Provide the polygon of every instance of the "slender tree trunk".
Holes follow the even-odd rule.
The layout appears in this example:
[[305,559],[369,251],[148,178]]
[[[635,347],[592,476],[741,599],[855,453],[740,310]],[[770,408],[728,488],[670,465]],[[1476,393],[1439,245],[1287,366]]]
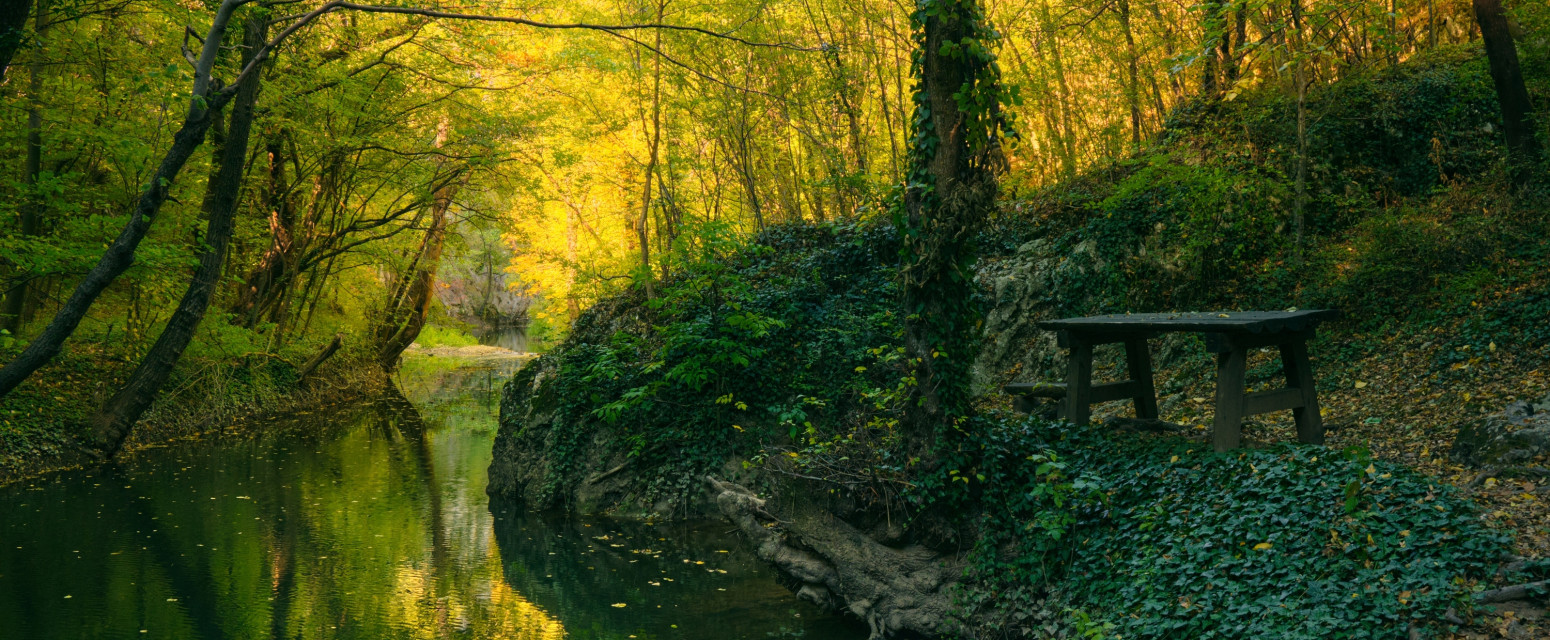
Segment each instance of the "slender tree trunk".
[[1291,23],[1290,37],[1295,69],[1294,73],[1297,119],[1297,144],[1294,207],[1292,224],[1294,233],[1293,258],[1294,264],[1301,264],[1304,242],[1305,214],[1307,202],[1308,147],[1307,140],[1307,115],[1306,94],[1308,86],[1307,72],[1305,59],[1302,12],[1302,0],[1291,0]]
[[1503,131],[1508,148],[1513,179],[1520,184],[1528,180],[1535,171],[1533,167],[1541,159],[1542,151],[1533,119],[1533,113],[1506,16],[1500,0],[1473,0],[1473,5],[1483,40],[1502,115]]
[[[133,425],[150,406],[194,335],[221,280],[240,196],[249,138],[263,70],[261,66],[242,80],[232,105],[230,124],[226,129],[224,145],[218,150],[218,166],[207,187],[202,207],[208,219],[204,250],[200,255],[199,264],[180,303],[156,341],[126,382],[90,419],[93,444],[105,458],[116,454]],[[253,15],[245,24],[243,66],[247,66],[267,39],[266,17]]]
[[1132,30],[1130,5],[1129,0],[1118,0],[1118,15],[1126,45],[1127,65],[1126,97],[1130,113],[1132,145],[1136,148],[1140,147],[1142,139],[1142,115],[1140,103],[1139,70],[1139,57]]
[[[26,194],[20,210],[20,230],[23,237],[32,238],[41,235],[43,210],[46,206],[38,184],[42,169],[42,102],[43,67],[42,44],[47,35],[49,0],[39,0],[36,11],[35,32],[38,43],[29,65],[28,106],[26,151],[23,174]],[[18,274],[23,277],[5,294],[3,307],[0,311],[0,328],[4,328],[14,335],[19,335],[30,319],[34,284],[27,279],[28,274]],[[19,31],[14,34],[19,39],[23,37]],[[25,8],[21,18],[26,19]]]
[[389,302],[389,309],[376,333],[378,338],[377,351],[378,363],[384,371],[394,371],[402,353],[416,339],[423,328],[434,297],[434,288],[447,226],[447,215],[458,187],[461,171],[447,175],[433,195],[431,222],[412,267],[398,288],[399,294]]
[[[645,173],[640,216],[635,228],[640,240],[645,295],[648,300],[654,297],[653,284],[654,276],[650,256],[649,224],[652,199],[652,184],[657,168],[659,157],[660,129],[661,59],[660,54],[653,52],[654,61],[651,124],[652,129],[649,145],[649,158]],[[661,30],[655,30],[654,43],[656,50],[661,51]],[[659,22],[665,10],[665,2],[657,2],[657,18]]]
[[1428,40],[1428,49],[1435,49],[1438,41],[1436,31],[1437,27],[1435,7],[1435,0],[1427,0]]
[[1205,44],[1202,54],[1203,63],[1201,73],[1201,94],[1209,99],[1214,99],[1220,92],[1219,76],[1220,72],[1220,60],[1218,48],[1226,37],[1222,17],[1225,10],[1224,0],[1207,0],[1204,5],[1205,14],[1202,22]]
[[[1231,90],[1241,75],[1241,65],[1243,58],[1243,49],[1246,39],[1248,6],[1240,1],[1233,12],[1234,18],[1234,27],[1230,38],[1224,36],[1222,53],[1225,66],[1225,88]],[[1230,41],[1232,46],[1227,46]]]
[[211,90],[210,74],[232,14],[242,0],[223,0],[205,37],[201,54],[195,66],[193,96],[183,122],[173,137],[172,144],[141,194],[124,227],[96,264],[85,276],[48,325],[19,356],[0,369],[0,397],[4,397],[24,380],[56,355],[100,294],[133,263],[134,253],[187,161],[203,142],[213,117],[232,97],[233,93]]

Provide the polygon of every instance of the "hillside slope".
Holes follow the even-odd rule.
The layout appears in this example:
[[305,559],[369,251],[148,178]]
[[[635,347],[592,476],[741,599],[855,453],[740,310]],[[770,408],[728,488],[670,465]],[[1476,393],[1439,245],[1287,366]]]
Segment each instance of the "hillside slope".
[[[489,490],[542,506],[673,518],[714,512],[699,480],[708,473],[753,488],[762,498],[718,480],[712,484],[720,509],[745,528],[804,598],[855,612],[885,633],[1110,629],[1134,638],[1209,633],[1242,637],[1399,637],[1410,627],[1452,632],[1447,609],[1478,623],[1493,619],[1468,594],[1490,583],[1542,577],[1538,563],[1495,572],[1509,544],[1536,557],[1546,551],[1546,515],[1526,478],[1478,478],[1447,455],[1460,425],[1518,399],[1545,396],[1550,349],[1550,213],[1543,181],[1517,192],[1506,185],[1488,75],[1476,51],[1457,48],[1328,88],[1314,99],[1313,168],[1300,242],[1292,220],[1288,100],[1269,91],[1177,113],[1167,133],[1144,152],[1052,187],[1010,195],[983,239],[984,345],[977,368],[985,415],[968,428],[969,469],[925,468],[900,453],[892,429],[905,392],[893,278],[897,246],[890,226],[879,222],[774,228],[747,244],[714,247],[649,301],[626,295],[588,310],[565,345],[526,367],[506,388]],[[1218,455],[1205,442],[1213,364],[1197,339],[1176,337],[1156,344],[1163,418],[1192,428],[1160,436],[1048,424],[1007,414],[999,382],[1060,377],[1060,355],[1036,320],[1089,313],[1183,309],[1276,309],[1343,308],[1348,319],[1327,328],[1312,346],[1332,437],[1326,448],[1269,446],[1292,440],[1289,416],[1245,425],[1250,450]],[[913,581],[880,557],[964,567],[964,572]],[[1251,361],[1250,384],[1264,384],[1280,374],[1274,359]],[[1282,587],[1293,582],[1309,588],[1290,598]],[[1251,617],[1268,606],[1285,615]],[[1542,99],[1545,77],[1531,76]]]

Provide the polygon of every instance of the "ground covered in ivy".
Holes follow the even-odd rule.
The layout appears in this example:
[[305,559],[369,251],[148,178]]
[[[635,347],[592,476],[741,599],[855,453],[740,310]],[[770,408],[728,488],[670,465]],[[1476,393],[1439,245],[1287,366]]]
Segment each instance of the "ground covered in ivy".
[[981,450],[986,502],[985,535],[973,550],[964,602],[969,613],[985,613],[976,626],[981,634],[1016,622],[1016,611],[1038,611],[1041,586],[1067,607],[1086,619],[1115,638],[1402,638],[1410,627],[1439,629],[1449,610],[1471,612],[1470,594],[1498,568],[1511,540],[1482,521],[1475,507],[1447,483],[1398,464],[1376,460],[1366,450],[1287,445],[1218,454],[1186,438],[1127,436],[1105,428],[1002,418],[982,421],[972,440]]

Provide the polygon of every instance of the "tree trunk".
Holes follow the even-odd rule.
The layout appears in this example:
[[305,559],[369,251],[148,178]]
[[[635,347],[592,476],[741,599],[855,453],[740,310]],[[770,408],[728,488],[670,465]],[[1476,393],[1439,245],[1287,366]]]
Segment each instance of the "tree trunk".
[[1529,97],[1519,65],[1516,48],[1509,30],[1509,25],[1500,0],[1473,0],[1473,5],[1483,40],[1502,115],[1503,126],[1514,180],[1521,184],[1534,173],[1533,167],[1541,158],[1542,150],[1536,134]]
[[1226,37],[1222,17],[1225,10],[1224,0],[1207,0],[1204,5],[1203,28],[1205,44],[1202,54],[1203,63],[1201,73],[1201,94],[1209,99],[1214,99],[1220,92],[1219,74],[1221,69],[1218,48]]
[[1142,139],[1142,116],[1140,104],[1139,71],[1139,58],[1131,24],[1130,0],[1118,0],[1118,14],[1126,44],[1128,66],[1127,71],[1126,96],[1130,112],[1132,145],[1139,149]]
[[[23,237],[37,237],[41,232],[44,203],[38,185],[42,167],[42,96],[43,64],[41,43],[47,32],[49,0],[40,0],[36,6],[35,29],[39,45],[34,51],[29,67],[27,134],[23,176],[26,194],[20,208],[20,230]],[[14,335],[19,335],[30,319],[34,286],[30,281],[29,274],[17,274],[22,277],[5,293],[3,308],[0,308],[0,328],[4,328]],[[18,46],[22,37],[20,25],[16,25],[14,33]],[[0,50],[0,56],[4,56],[6,65],[15,47],[8,52]],[[27,12],[23,7],[21,17],[24,24]],[[10,34],[0,34],[1,39]]]
[[1291,21],[1290,38],[1293,58],[1297,121],[1297,138],[1294,207],[1292,223],[1294,233],[1293,256],[1294,264],[1300,264],[1303,252],[1307,187],[1308,160],[1306,92],[1308,85],[1304,46],[1301,0],[1292,0],[1290,10]]
[[305,384],[309,376],[324,362],[334,355],[343,345],[343,334],[336,334],[328,345],[312,358],[307,361],[298,371],[297,376],[298,384]]
[[[431,207],[431,220],[416,258],[401,285],[395,288],[395,294],[388,302],[387,310],[376,330],[378,364],[385,372],[395,370],[402,352],[416,339],[423,328],[434,297],[434,288],[446,231],[448,214],[462,176],[462,169],[457,169],[443,175],[434,192]],[[438,148],[446,138],[446,122],[437,138]]]
[[195,67],[193,95],[183,122],[173,137],[172,144],[141,194],[123,229],[96,264],[85,276],[48,325],[18,357],[0,369],[0,398],[4,397],[24,380],[56,355],[100,294],[132,264],[135,250],[145,235],[182,169],[195,150],[202,144],[214,116],[233,97],[231,92],[212,90],[210,74],[232,13],[241,4],[241,0],[223,0],[204,40],[201,54]]
[[[654,297],[653,284],[654,278],[650,255],[649,226],[653,179],[658,166],[661,123],[660,115],[661,73],[661,55],[653,52],[654,64],[651,125],[652,129],[649,145],[649,158],[645,173],[640,216],[636,225],[636,231],[639,237],[641,252],[641,267],[643,271],[645,296],[648,300]],[[661,38],[660,30],[655,30],[654,48],[660,52]],[[664,3],[658,2],[657,17],[659,22],[664,10]]]
[[[976,311],[973,301],[974,231],[990,213],[997,195],[996,172],[1005,164],[998,141],[1006,123],[998,108],[999,78],[992,60],[976,58],[948,45],[983,38],[982,14],[974,0],[938,0],[929,10],[919,9],[915,14],[920,65],[910,176],[904,198],[901,284],[907,358],[915,380],[902,425],[915,450],[921,451],[970,411],[968,391]],[[955,94],[970,92],[965,103],[978,106],[979,112],[964,112]]]
[[[1241,65],[1246,37],[1248,6],[1240,3],[1234,12],[1234,27],[1230,39],[1224,36],[1222,53],[1225,65],[1225,88],[1229,90],[1235,85],[1241,74]],[[1227,46],[1230,40],[1231,46]]]
[[[4,81],[10,62],[26,39],[25,23],[31,10],[32,0],[11,0],[10,2],[0,3],[0,82]],[[40,3],[39,14],[36,24],[41,27],[46,23],[41,17],[44,13],[44,8]]]
[[[221,280],[240,196],[252,121],[260,86],[262,70],[262,65],[242,80],[235,97],[224,143],[218,151],[218,166],[207,186],[202,208],[208,219],[204,250],[200,255],[199,264],[180,303],[156,341],[126,382],[90,419],[94,447],[106,458],[116,454],[136,421],[149,408],[195,333]],[[267,33],[265,16],[253,16],[246,22],[242,67],[247,65],[266,41]]]
[[286,129],[267,136],[265,147],[268,168],[264,202],[267,210],[267,219],[270,235],[270,246],[261,257],[258,265],[249,274],[240,290],[232,311],[244,320],[244,326],[251,327],[255,325],[260,314],[269,307],[274,288],[287,280],[286,269],[293,244],[294,217],[294,203],[290,195],[291,188],[286,173],[285,142],[289,134]]

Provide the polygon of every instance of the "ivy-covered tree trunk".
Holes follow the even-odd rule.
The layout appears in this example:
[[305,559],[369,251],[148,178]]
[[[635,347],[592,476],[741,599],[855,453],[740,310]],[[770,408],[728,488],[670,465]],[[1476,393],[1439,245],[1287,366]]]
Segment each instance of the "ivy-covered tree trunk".
[[902,424],[914,450],[924,451],[968,415],[970,370],[974,357],[974,335],[979,313],[974,301],[975,234],[991,210],[998,194],[996,177],[1004,162],[999,139],[1010,132],[1009,116],[1002,111],[1003,91],[991,47],[996,35],[986,24],[982,11],[974,0],[929,0],[919,4],[911,19],[917,46],[913,65],[917,80],[909,177],[903,197],[900,223],[902,239],[901,285],[906,327],[905,345],[915,387]]

